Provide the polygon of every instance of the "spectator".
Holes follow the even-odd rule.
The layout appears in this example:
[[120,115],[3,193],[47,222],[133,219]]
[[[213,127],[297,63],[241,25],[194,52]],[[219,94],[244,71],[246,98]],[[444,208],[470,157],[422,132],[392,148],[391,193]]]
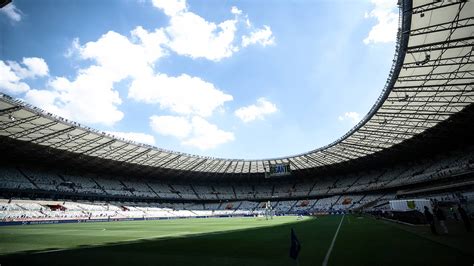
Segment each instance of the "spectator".
[[424,214],[426,219],[430,226],[431,231],[434,235],[438,235],[437,234],[436,228],[434,222],[434,218],[432,214],[429,210],[427,206],[425,206],[424,209]]
[[446,221],[446,217],[444,213],[441,209],[442,208],[436,207],[435,212],[436,217],[438,220],[445,234],[448,234],[448,229],[445,222]]
[[459,203],[458,207],[458,211],[464,224],[466,231],[469,232],[471,231],[471,224],[468,216],[466,212],[461,206]]

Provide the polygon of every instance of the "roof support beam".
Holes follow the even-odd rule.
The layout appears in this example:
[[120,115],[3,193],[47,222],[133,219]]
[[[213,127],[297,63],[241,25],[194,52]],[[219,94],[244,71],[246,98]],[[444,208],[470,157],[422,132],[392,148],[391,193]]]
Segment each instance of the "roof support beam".
[[0,116],[4,115],[5,114],[10,114],[14,112],[22,109],[22,107],[20,106],[14,106],[12,107],[0,110]]
[[61,135],[72,131],[76,129],[75,125],[58,131],[53,132],[31,140],[31,142],[39,143],[40,144],[51,139]]
[[463,3],[465,1],[460,0],[458,1],[452,0],[454,1],[437,1],[431,2],[427,4],[422,5],[415,7],[413,7],[412,12],[413,15],[416,14],[434,10],[447,7],[454,5],[458,5]]
[[82,152],[83,154],[92,155],[92,153],[93,153],[98,150],[111,144],[112,144],[118,140],[112,139],[104,143],[98,145],[87,150]]
[[36,114],[29,117],[24,118],[20,119],[17,119],[13,121],[0,125],[0,130],[5,130],[22,124],[27,123],[28,123],[41,117],[40,115],[36,115]]
[[16,133],[12,135],[9,136],[12,137],[16,139],[20,139],[38,131],[48,128],[54,125],[58,124],[59,123],[55,121],[51,121],[51,122],[44,124],[35,126],[35,127],[27,129],[27,130]]
[[474,40],[474,36],[469,36],[471,37],[467,37],[456,39],[452,39],[444,41],[424,44],[410,47],[407,48],[407,53],[411,54],[413,53],[428,52],[438,50],[452,49],[457,48],[470,47],[474,46],[472,40]]
[[123,161],[129,163],[133,163],[134,160],[152,151],[152,148],[149,148],[144,151],[137,154]]
[[410,36],[415,36],[424,34],[428,34],[442,31],[451,30],[453,24],[456,24],[456,29],[474,26],[474,20],[472,17],[461,19],[443,23],[440,23],[428,26],[410,30]]
[[68,137],[64,140],[51,144],[52,148],[58,148],[63,146],[64,145],[74,141],[92,133],[88,131],[85,131],[80,134],[72,136],[68,135]]
[[75,152],[80,149],[84,147],[86,147],[90,144],[92,144],[106,137],[102,136],[103,135],[95,135],[98,136],[94,138],[82,143],[77,143],[71,148],[69,148],[69,151]]

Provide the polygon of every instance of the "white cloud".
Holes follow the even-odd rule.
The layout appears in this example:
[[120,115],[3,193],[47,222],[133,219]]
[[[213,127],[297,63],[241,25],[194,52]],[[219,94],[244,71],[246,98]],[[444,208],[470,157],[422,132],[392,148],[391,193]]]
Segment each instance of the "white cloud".
[[238,9],[236,6],[232,6],[231,11],[232,14],[236,15],[240,15],[242,14],[242,10]]
[[74,38],[72,42],[71,43],[70,47],[68,48],[64,54],[64,55],[66,58],[70,58],[75,55],[79,53],[81,46],[80,48],[79,38]]
[[29,58],[23,58],[22,63],[24,67],[18,63],[14,61],[9,61],[7,62],[11,68],[21,79],[30,78],[40,77],[48,75],[49,69],[44,59],[35,57]]
[[24,79],[40,77],[47,76],[49,71],[48,66],[44,60],[45,59],[34,57],[24,58],[23,57],[22,64],[14,61],[7,61],[6,63],[0,59],[0,89],[10,94],[18,94],[26,92],[30,89],[29,85],[23,81]]
[[106,69],[113,75],[114,80],[118,81],[129,76],[137,77],[144,75],[150,75],[154,73],[152,67],[155,61],[165,55],[160,45],[167,40],[163,32],[159,30],[150,33],[139,26],[131,32],[132,36],[136,41],[136,43],[131,42],[127,37],[112,31],[102,35],[100,39],[94,42],[89,42],[80,48],[80,54],[83,59],[92,59],[96,61],[98,65]]
[[63,77],[55,77],[49,84],[50,90],[31,90],[26,93],[25,99],[29,102],[51,112],[75,121],[90,123],[100,123],[106,125],[112,125],[123,118],[124,114],[116,107],[122,103],[117,91],[113,90],[114,74],[102,67],[96,66],[91,66],[90,68],[80,71],[77,77],[71,81]]
[[374,18],[377,20],[377,24],[372,27],[367,37],[362,41],[366,44],[375,43],[386,43],[395,41],[398,27],[398,22],[399,16],[397,10],[396,1],[390,0],[372,0],[372,4],[375,5],[373,10],[363,16],[367,19],[370,18]]
[[66,117],[66,116],[63,112],[60,107],[56,106],[55,102],[57,97],[58,97],[58,92],[54,91],[46,90],[38,90],[34,89],[28,91],[25,96],[25,99],[27,102],[39,107],[51,113],[59,115]]
[[[94,64],[79,70],[75,78],[55,77],[50,81],[48,91],[31,90],[26,95],[26,99],[44,109],[69,119],[87,123],[102,124],[110,126],[123,118],[124,114],[117,108],[122,102],[118,92],[113,85],[129,77],[137,78],[144,76],[150,76],[154,74],[153,63],[165,54],[159,44],[167,41],[166,37],[162,31],[149,32],[140,27],[138,27],[131,32],[131,39],[112,31],[107,32],[96,41],[89,42],[81,46],[78,41],[73,41],[72,46],[66,55],[77,54],[80,59],[88,59],[93,60]],[[41,69],[34,64],[27,62],[29,67],[33,69]]]
[[22,12],[13,4],[9,4],[1,9],[0,10],[0,14],[4,14],[5,15],[9,18],[15,22],[17,22],[21,21],[22,17]]
[[192,126],[189,122],[187,118],[178,116],[159,116],[153,115],[155,116],[150,117],[150,125],[153,130],[158,133],[165,136],[171,136],[182,139],[183,138],[188,137],[192,130]]
[[28,77],[45,76],[47,76],[49,71],[48,65],[46,63],[44,59],[35,57],[30,57],[32,58],[23,58],[23,63],[28,69],[29,70]]
[[212,115],[213,111],[224,104],[225,102],[233,100],[232,96],[223,92],[215,87],[212,83],[207,82],[197,77],[192,77],[186,74],[183,74],[177,77],[170,77],[164,74],[156,74],[158,75],[136,79],[131,84],[128,97],[135,100],[150,103],[158,103],[162,109],[168,109],[173,112],[186,115],[199,115],[205,117]]
[[355,112],[345,112],[345,113],[337,118],[341,121],[349,121],[354,124],[358,123],[361,119],[361,115],[359,113]]
[[[173,77],[160,73],[155,67],[156,62],[171,51],[193,58],[205,58],[209,60],[217,61],[230,56],[240,48],[236,42],[237,26],[247,24],[246,32],[251,31],[249,18],[235,6],[229,11],[234,18],[218,23],[210,22],[196,14],[189,11],[185,0],[153,0],[152,4],[169,16],[169,25],[151,31],[139,26],[130,32],[130,36],[125,36],[110,30],[96,40],[81,44],[77,38],[73,40],[71,45],[63,56],[70,58],[74,56],[74,60],[88,60],[89,65],[78,70],[74,77],[53,77],[43,90],[30,90],[27,84],[21,82],[21,78],[45,75],[49,72],[46,63],[39,60],[24,60],[23,65],[17,64],[7,65],[2,71],[9,73],[2,83],[11,90],[26,92],[25,99],[49,111],[73,120],[87,123],[102,124],[110,126],[123,118],[124,114],[119,110],[122,100],[115,87],[118,83],[127,79],[131,81],[127,98],[150,104],[157,104],[163,109],[189,118],[194,116],[205,117],[211,116],[215,110],[223,106],[225,102],[234,100],[232,96],[217,88],[210,82],[184,74]],[[270,28],[265,26],[261,33],[245,45],[256,44],[266,45],[273,40]],[[198,132],[193,128],[192,132]]]
[[270,27],[266,25],[264,25],[262,29],[258,29],[252,32],[251,32],[249,36],[242,36],[242,47],[246,47],[253,44],[259,44],[264,47],[270,45],[274,45],[275,43],[275,39],[273,35]]
[[165,29],[170,39],[168,47],[179,55],[184,55],[193,58],[204,58],[209,60],[218,61],[224,58],[230,57],[234,52],[238,51],[238,47],[233,44],[237,28],[237,19],[233,19],[227,20],[218,24],[206,21],[205,19],[191,12],[180,12],[170,18],[170,25]]
[[264,98],[259,98],[256,104],[254,104],[237,109],[234,113],[237,117],[241,119],[245,123],[253,121],[258,119],[263,120],[265,116],[274,113],[278,111],[277,106],[266,99]]
[[218,128],[216,125],[210,123],[204,119],[196,116],[192,120],[192,125],[193,129],[192,136],[182,142],[183,145],[195,147],[202,150],[206,150],[215,148],[220,145],[234,140],[235,138],[233,132],[227,132]]
[[[224,58],[228,58],[240,49],[237,39],[238,26],[242,24],[247,26],[247,31],[251,27],[251,23],[247,16],[241,10],[234,6],[231,8],[230,13],[234,15],[234,18],[226,20],[220,23],[211,22],[206,20],[202,17],[188,10],[185,0],[152,0],[154,6],[162,10],[170,19],[170,24],[164,30],[169,38],[169,42],[166,44],[168,48],[178,54],[194,58],[203,58],[214,61],[219,61]],[[259,44],[263,46],[274,44],[274,39],[270,27],[264,25],[264,28],[256,30],[249,35],[242,37],[242,48],[252,44]]]
[[10,65],[6,64],[1,60],[0,61],[0,90],[1,90],[9,94],[17,94],[25,92],[29,90],[30,88],[26,83],[22,82],[21,81],[21,77],[15,73],[15,72]]
[[110,131],[106,131],[106,133],[113,135],[117,137],[133,141],[140,143],[152,145],[155,145],[155,140],[154,136],[147,134],[135,132],[126,132]]
[[186,1],[187,0],[152,0],[152,4],[156,7],[163,10],[166,15],[170,16],[174,16],[187,10]]
[[234,134],[220,129],[215,125],[210,123],[202,117],[195,116],[191,119],[180,116],[152,116],[150,119],[150,125],[154,131],[161,135],[174,137],[180,140],[181,145],[189,146],[204,150],[212,149],[218,146],[233,140],[235,139]]

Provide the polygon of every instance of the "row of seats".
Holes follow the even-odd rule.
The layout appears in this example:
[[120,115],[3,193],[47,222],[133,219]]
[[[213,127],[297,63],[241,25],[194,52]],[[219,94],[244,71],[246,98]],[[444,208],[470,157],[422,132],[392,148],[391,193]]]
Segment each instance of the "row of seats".
[[[262,215],[265,211],[267,202],[238,201],[215,203],[152,203],[112,202],[79,202],[61,201],[35,200],[14,200],[0,199],[0,220],[5,221],[21,221],[28,220],[69,219],[146,218],[163,218],[184,217],[238,215]],[[328,198],[308,200],[272,201],[271,203],[274,213],[278,215],[303,213],[320,212],[327,212],[344,210],[348,210],[356,205],[348,205],[343,208],[333,208],[341,201],[340,197],[333,196]],[[347,196],[354,199],[363,196],[353,196]]]
[[200,200],[238,200],[244,199],[255,200],[267,198],[281,198],[332,195],[346,193],[355,193],[424,182],[431,180],[446,178],[450,176],[467,172],[474,172],[474,152],[464,151],[446,157],[429,160],[416,164],[396,166],[390,169],[358,173],[340,176],[324,176],[311,181],[299,183],[271,183],[247,184],[171,184],[147,180],[135,180],[126,177],[100,176],[91,174],[73,175],[57,172],[52,172],[10,167],[0,167],[0,189],[58,191],[82,194],[93,194],[131,197]]

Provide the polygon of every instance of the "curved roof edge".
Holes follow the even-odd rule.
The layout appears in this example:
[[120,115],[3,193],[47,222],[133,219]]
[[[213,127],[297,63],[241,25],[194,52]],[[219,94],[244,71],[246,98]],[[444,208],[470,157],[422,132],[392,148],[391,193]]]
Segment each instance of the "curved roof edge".
[[257,160],[227,159],[194,155],[166,150],[116,137],[59,117],[6,95],[0,94],[0,135],[82,155],[157,168],[200,173],[229,174],[266,173],[270,164],[281,163],[289,163],[294,170],[299,170],[322,167],[365,157],[389,148],[429,129],[470,105],[474,102],[474,65],[465,63],[473,60],[472,49],[474,42],[474,3],[466,1],[450,2],[422,0],[417,1],[414,7],[412,0],[399,0],[399,23],[394,60],[387,80],[380,96],[370,110],[359,123],[337,140],[325,146],[300,154],[284,157]]

